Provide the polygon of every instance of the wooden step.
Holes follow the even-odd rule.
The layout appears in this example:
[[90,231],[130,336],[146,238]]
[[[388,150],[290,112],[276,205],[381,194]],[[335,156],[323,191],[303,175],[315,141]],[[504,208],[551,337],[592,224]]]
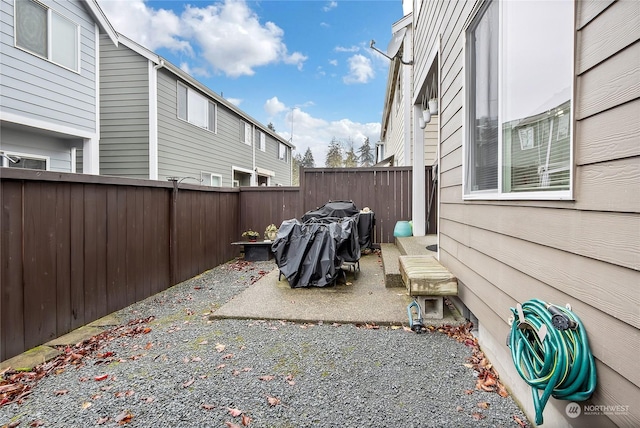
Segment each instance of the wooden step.
[[445,296],[458,294],[457,278],[452,274],[432,256],[428,255],[404,255],[399,257],[399,268],[402,280],[411,296]]
[[394,244],[386,243],[381,243],[381,256],[385,281],[385,287],[389,288],[396,287],[405,287],[400,273],[398,260],[400,256],[400,252]]

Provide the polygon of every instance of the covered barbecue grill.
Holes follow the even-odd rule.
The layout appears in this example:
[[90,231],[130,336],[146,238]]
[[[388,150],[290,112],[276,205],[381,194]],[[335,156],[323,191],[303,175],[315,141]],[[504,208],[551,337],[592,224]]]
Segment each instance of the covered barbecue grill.
[[284,275],[292,288],[309,287],[322,287],[334,285],[342,271],[342,265],[346,263],[359,264],[361,246],[359,241],[358,226],[358,216],[359,212],[352,202],[346,203],[340,201],[336,203],[329,203],[317,210],[306,213],[302,222],[296,219],[287,220],[282,223],[272,247],[276,262],[280,270],[280,275]]

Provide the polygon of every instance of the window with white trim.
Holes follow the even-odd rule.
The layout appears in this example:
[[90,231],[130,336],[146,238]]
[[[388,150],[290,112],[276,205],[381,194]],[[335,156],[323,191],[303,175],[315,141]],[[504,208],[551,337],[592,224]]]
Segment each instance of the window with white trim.
[[465,141],[464,194],[466,199],[483,198],[528,199],[567,199],[571,197],[572,173],[572,131],[573,105],[572,101],[574,36],[574,5],[572,0],[556,0],[547,2],[491,1],[484,6],[466,31],[466,45],[467,131]]
[[45,156],[28,155],[5,152],[0,152],[0,166],[4,167],[26,169],[45,170],[49,170],[50,158]]
[[257,131],[258,135],[258,145],[260,150],[264,152],[266,151],[266,138],[265,133],[261,131]]
[[15,0],[15,46],[78,73],[79,69],[80,46],[79,41],[80,26],[59,13],[34,0]]
[[221,187],[222,185],[222,177],[221,175],[208,172],[201,171],[201,184],[207,186],[217,187]]
[[287,156],[287,147],[285,144],[281,143],[279,143],[278,150],[278,159],[286,162],[288,161]]
[[240,121],[240,141],[248,145],[251,145],[251,140],[252,128],[250,124],[246,122],[242,121]]
[[177,81],[177,111],[178,118],[186,121],[194,125],[215,133],[217,132],[217,105],[200,93]]

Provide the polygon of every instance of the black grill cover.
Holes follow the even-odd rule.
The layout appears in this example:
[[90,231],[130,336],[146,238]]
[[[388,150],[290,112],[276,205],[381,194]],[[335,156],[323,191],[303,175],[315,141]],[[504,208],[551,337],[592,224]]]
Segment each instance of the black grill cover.
[[357,261],[360,257],[360,247],[358,241],[357,217],[345,217],[343,218],[330,218],[318,219],[314,218],[304,223],[294,219],[284,221],[280,226],[277,236],[272,245],[272,250],[281,273],[286,277],[291,288],[312,287],[323,287],[335,284],[342,263],[346,261]]
[[314,210],[309,211],[301,218],[304,223],[312,218],[324,218],[328,217],[337,218],[350,217],[359,213],[359,211],[352,201],[330,201],[321,207]]

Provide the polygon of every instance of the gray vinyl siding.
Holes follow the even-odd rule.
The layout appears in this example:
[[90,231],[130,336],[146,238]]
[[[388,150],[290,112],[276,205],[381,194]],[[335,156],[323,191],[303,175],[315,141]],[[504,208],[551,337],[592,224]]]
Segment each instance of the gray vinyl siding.
[[2,51],[2,78],[0,82],[1,112],[14,114],[27,118],[79,130],[83,132],[95,132],[96,127],[95,68],[96,59],[95,44],[95,25],[93,19],[81,2],[73,0],[55,1],[43,0],[42,3],[61,13],[81,27],[80,46],[80,73],[74,72],[15,47],[14,40],[14,0],[1,0],[0,22],[0,51]]
[[[414,46],[416,86],[423,80],[428,66],[426,57],[436,45],[438,34],[442,34],[440,130],[440,260],[459,280],[459,295],[464,304],[479,318],[480,343],[505,382],[532,419],[533,414],[530,390],[515,371],[505,339],[508,332],[509,307],[536,297],[560,305],[570,303],[586,328],[598,370],[598,387],[590,402],[599,405],[628,405],[628,413],[590,421],[605,426],[613,422],[620,426],[640,426],[640,373],[636,359],[640,349],[640,200],[640,121],[637,116],[640,109],[640,54],[639,29],[640,3],[632,0],[614,1],[576,1],[576,74],[574,150],[574,201],[464,201],[462,185],[464,86],[464,23],[469,22],[476,1],[441,1],[423,2],[419,15],[414,17],[416,34]],[[566,419],[564,410],[567,402],[551,399],[545,410],[545,424],[578,426],[586,421]],[[556,419],[546,419],[551,413]]]
[[[239,125],[236,120],[230,120],[229,114],[218,104],[218,133],[203,129],[178,118],[177,113],[177,79],[175,75],[161,68],[158,73],[158,180],[166,180],[168,176],[185,177],[193,177],[199,180],[201,172],[215,173],[222,176],[222,185],[231,187],[231,165],[234,155],[230,145],[243,150],[242,156],[248,159],[242,166],[251,169],[250,147],[239,142]],[[191,178],[187,183],[196,184]]]
[[[19,154],[49,157],[49,170],[59,172],[71,172],[71,148],[75,141],[75,147],[82,147],[82,141],[65,139],[53,137],[30,131],[24,128],[18,128],[2,127],[1,132],[1,138],[0,151]],[[76,172],[82,172],[81,166],[79,166]]]
[[101,132],[100,141],[100,174],[107,175],[149,179],[149,60],[121,44],[116,48],[105,35],[101,37],[100,86]]
[[273,185],[291,186],[291,151],[289,147],[287,147],[287,156],[286,160],[281,160],[278,158],[280,142],[268,134],[265,133],[265,140],[266,146],[264,152],[259,149],[258,138],[256,134],[256,166],[262,168],[275,172],[275,176],[271,178],[270,184]]
[[[177,77],[165,69],[159,69],[158,77],[158,180],[166,180],[169,176],[182,177],[192,177],[199,181],[201,172],[216,174],[222,176],[222,186],[230,188],[233,184],[232,172],[234,167],[249,171],[253,171],[253,145],[248,145],[241,141],[241,131],[245,120],[235,112],[213,99],[208,98],[217,105],[217,132],[212,132],[189,123],[177,117]],[[277,159],[277,145],[274,138],[267,134],[267,155],[256,148],[256,166],[274,171],[276,175],[272,183],[290,184],[290,175],[284,173],[289,164]],[[198,90],[185,82],[180,82],[194,90]],[[192,179],[186,179],[186,183],[197,183]],[[205,97],[209,95],[201,92]]]

